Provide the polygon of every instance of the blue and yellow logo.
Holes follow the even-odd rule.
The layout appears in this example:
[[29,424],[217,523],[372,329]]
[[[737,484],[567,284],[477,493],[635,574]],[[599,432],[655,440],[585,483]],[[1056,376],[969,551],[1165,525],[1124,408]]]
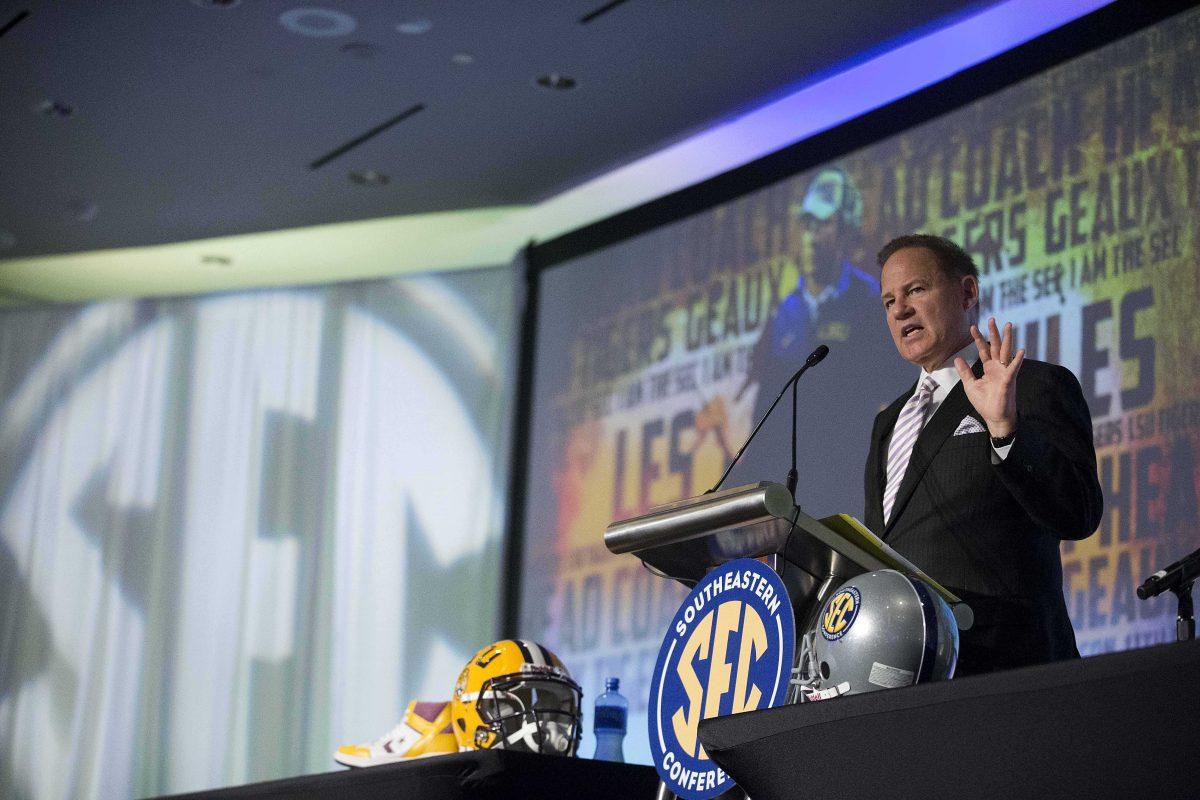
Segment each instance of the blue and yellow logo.
[[729,562],[705,576],[680,607],[663,642],[653,676],[648,714],[651,749],[659,775],[671,791],[688,800],[706,800],[733,787],[733,780],[709,760],[699,739],[698,728],[702,719],[777,706],[783,702],[794,654],[794,618],[786,589],[777,575],[762,563],[748,558]]
[[853,624],[861,606],[861,595],[858,589],[853,587],[847,587],[836,594],[827,602],[821,617],[821,634],[826,639],[832,641],[842,638],[850,629]]

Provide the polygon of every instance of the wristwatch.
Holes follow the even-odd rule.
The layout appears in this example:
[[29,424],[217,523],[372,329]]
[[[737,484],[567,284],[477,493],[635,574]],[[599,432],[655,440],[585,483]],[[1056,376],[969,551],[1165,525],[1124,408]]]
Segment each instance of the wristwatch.
[[990,437],[991,443],[994,448],[1000,448],[1012,444],[1015,439],[1016,434],[1015,430],[1006,436],[998,437]]

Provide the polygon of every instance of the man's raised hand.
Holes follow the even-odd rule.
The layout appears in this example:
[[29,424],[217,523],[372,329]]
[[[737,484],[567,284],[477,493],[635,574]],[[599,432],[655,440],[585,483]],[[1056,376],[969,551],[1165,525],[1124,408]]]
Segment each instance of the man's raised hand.
[[1018,349],[1013,355],[1013,325],[1006,322],[1002,337],[995,321],[992,317],[989,321],[989,340],[983,337],[977,326],[972,325],[970,331],[978,349],[984,373],[977,379],[969,366],[961,357],[955,358],[955,366],[970,402],[983,419],[992,437],[1006,437],[1016,432],[1017,423],[1016,400],[1016,378],[1025,357],[1025,349]]

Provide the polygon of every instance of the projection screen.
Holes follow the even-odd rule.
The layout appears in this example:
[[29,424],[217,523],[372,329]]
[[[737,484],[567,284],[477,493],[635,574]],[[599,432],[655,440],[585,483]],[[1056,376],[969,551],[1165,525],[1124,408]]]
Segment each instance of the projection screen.
[[[1189,11],[954,111],[730,202],[550,268],[541,274],[520,630],[557,650],[594,698],[606,675],[620,675],[632,705],[627,754],[646,762],[645,694],[664,627],[683,595],[680,587],[649,574],[634,558],[607,554],[600,537],[608,521],[704,491],[714,483],[771,398],[819,342],[830,346],[829,359],[805,376],[799,389],[799,502],[810,514],[863,513],[863,469],[872,417],[916,380],[916,368],[899,359],[888,336],[879,297],[875,250],[896,234],[919,231],[948,235],[972,253],[981,270],[982,312],[1013,323],[1029,356],[1065,365],[1078,376],[1092,412],[1105,513],[1099,533],[1083,542],[1063,544],[1064,589],[1081,651],[1086,655],[1148,645],[1173,638],[1174,600],[1137,601],[1133,590],[1147,574],[1200,545],[1196,446],[1200,436],[1200,327],[1193,322],[1200,285],[1196,243],[1200,194],[1200,79],[1196,64],[1200,13]],[[789,458],[789,414],[780,412],[768,423],[726,485],[785,479]]]

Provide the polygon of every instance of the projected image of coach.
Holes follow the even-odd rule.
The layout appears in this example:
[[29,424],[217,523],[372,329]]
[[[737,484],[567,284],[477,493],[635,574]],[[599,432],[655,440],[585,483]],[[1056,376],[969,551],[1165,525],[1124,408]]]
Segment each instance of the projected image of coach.
[[[752,420],[759,420],[779,389],[820,343],[830,346],[830,358],[806,377],[800,389],[798,441],[802,460],[820,457],[823,467],[819,475],[801,465],[797,497],[803,506],[818,513],[857,512],[862,501],[848,488],[861,472],[860,458],[853,454],[855,437],[890,399],[879,390],[895,372],[894,357],[881,344],[884,332],[879,319],[879,281],[874,269],[860,267],[855,256],[862,251],[863,198],[850,174],[839,167],[819,169],[789,208],[790,222],[786,258],[791,261],[798,277],[794,286],[774,309],[751,353],[748,372],[738,396],[757,384]],[[763,441],[750,447],[739,483],[765,479],[782,482],[787,468],[790,430],[788,408],[779,408],[763,430]]]

